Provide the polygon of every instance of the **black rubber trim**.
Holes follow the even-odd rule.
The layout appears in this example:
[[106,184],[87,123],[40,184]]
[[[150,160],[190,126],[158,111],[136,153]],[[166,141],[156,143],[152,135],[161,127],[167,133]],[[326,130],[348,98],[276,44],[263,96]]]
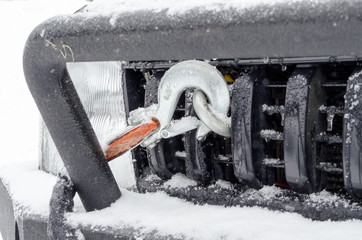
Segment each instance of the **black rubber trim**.
[[266,95],[265,88],[262,83],[263,77],[263,70],[258,71],[253,71],[247,74],[243,74],[238,78],[236,80],[233,86],[231,114],[232,126],[232,152],[234,167],[234,174],[239,180],[246,183],[250,186],[257,188],[260,188],[265,180],[266,174],[266,170],[263,164],[264,154],[264,145],[260,136],[260,130],[266,128],[266,121],[262,109],[262,104],[266,104]]
[[360,199],[362,196],[362,67],[357,67],[348,80],[345,98],[344,126],[343,143],[343,155],[344,181],[346,187],[352,195],[357,195]]
[[320,180],[319,171],[314,167],[316,166],[315,157],[313,157],[313,145],[314,137],[319,130],[316,130],[318,115],[318,109],[320,105],[316,100],[315,94],[317,94],[315,83],[321,81],[320,75],[317,78],[317,68],[312,68],[296,68],[292,75],[289,79],[287,84],[285,106],[284,135],[284,156],[286,180],[293,190],[298,192],[309,193],[316,191],[320,188]]

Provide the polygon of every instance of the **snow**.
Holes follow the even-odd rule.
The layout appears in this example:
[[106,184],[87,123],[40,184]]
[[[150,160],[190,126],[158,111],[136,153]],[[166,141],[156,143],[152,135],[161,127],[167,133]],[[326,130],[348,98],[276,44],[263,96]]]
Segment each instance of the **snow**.
[[0,170],[0,175],[3,180],[4,178],[4,183],[11,191],[11,196],[15,203],[16,214],[20,215],[37,214],[46,217],[50,211],[45,206],[49,205],[49,200],[51,196],[51,191],[56,181],[56,177],[50,174],[38,170],[36,162],[25,162],[9,165],[1,169]]
[[[95,0],[86,7],[85,11],[109,15],[113,13],[135,12],[144,10],[156,12],[156,13],[165,11],[170,15],[183,14],[195,8],[199,8],[205,11],[219,11],[232,8],[240,11],[262,5],[271,6],[282,3],[292,4],[304,2],[301,0],[288,0],[290,1],[282,0],[231,0],[227,1],[219,0],[186,0],[180,1],[158,0],[149,1],[139,0],[135,0],[131,1],[127,0]],[[315,0],[307,2],[321,4],[330,2],[332,0]]]
[[250,195],[249,196],[249,198],[252,199],[271,199],[281,194],[282,190],[279,188],[275,186],[264,186],[263,188],[259,190],[253,189],[248,189],[244,194]]
[[[173,135],[180,133],[183,133],[194,129],[198,127],[201,123],[196,117],[191,116],[187,116],[177,120],[172,120],[170,124],[167,128],[165,128],[166,131]],[[179,131],[181,130],[182,132]]]
[[281,159],[277,158],[265,158],[263,161],[263,163],[266,165],[270,165],[268,166],[273,165],[283,164],[283,161]]
[[175,154],[175,156],[180,157],[186,157],[186,152],[184,151],[176,151]]
[[[249,208],[227,207],[206,205],[206,206],[195,205],[176,198],[171,198],[161,192],[144,195],[126,191],[123,191],[123,197],[109,208],[99,211],[88,213],[74,213],[68,215],[68,220],[72,225],[76,226],[80,223],[94,225],[100,228],[110,225],[121,227],[126,223],[140,229],[143,234],[157,230],[161,236],[171,234],[177,236],[182,236],[188,239],[203,239],[207,240],[220,239],[310,239],[358,239],[360,236],[359,229],[362,225],[360,221],[332,222],[319,222],[306,219],[296,214],[275,212],[259,208]],[[115,215],[116,211],[120,215]]]
[[277,131],[272,129],[264,129],[260,131],[260,136],[266,140],[264,141],[267,141],[271,139],[275,139],[282,140],[283,138],[283,133]]
[[[233,190],[234,187],[233,186],[231,183],[223,180],[217,180],[214,185],[219,187],[222,189]],[[214,186],[212,185],[210,185],[210,189],[211,188]]]
[[184,175],[182,174],[174,174],[171,179],[165,182],[164,185],[165,187],[176,188],[186,188],[190,186],[195,186],[197,185],[196,181],[189,179]]
[[[75,212],[67,214],[68,222],[74,226],[91,224],[94,229],[110,226],[120,229],[124,227],[132,227],[140,231],[139,236],[142,240],[142,235],[157,230],[159,235],[167,235],[182,236],[188,239],[283,239],[337,239],[359,239],[360,235],[359,230],[362,226],[362,221],[351,220],[342,222],[334,222],[328,221],[324,222],[314,221],[302,217],[294,213],[283,213],[256,207],[227,207],[207,205],[202,206],[193,204],[180,199],[170,197],[161,192],[141,194],[122,189],[123,196],[110,207],[102,210],[86,213],[80,205],[79,200],[76,200]],[[35,161],[24,164],[20,163],[0,169],[0,174],[7,184],[16,205],[18,213],[27,214],[39,214],[45,218],[48,213],[47,208],[51,190],[55,181],[55,177],[37,170]],[[251,198],[274,198],[282,191],[274,186],[266,186],[260,190],[250,189],[245,193]],[[324,191],[317,194],[311,194],[311,204],[322,202],[339,200],[334,195]],[[179,173],[166,183],[175,187],[188,187],[191,181]],[[219,181],[214,184],[228,189],[233,187],[225,181]],[[36,184],[38,188],[32,188]]]
[[[122,189],[123,196],[109,208],[99,211],[85,213],[77,200],[74,213],[68,215],[68,220],[76,226],[80,223],[98,226],[132,226],[146,233],[156,229],[160,234],[182,236],[188,239],[244,239],[248,240],[259,239],[339,239],[360,239],[360,230],[362,226],[362,221],[351,220],[342,222],[319,222],[304,218],[298,214],[284,213],[253,207],[226,207],[206,205],[201,206],[168,196],[163,192],[140,194]],[[1,115],[0,122],[1,142],[0,175],[6,184],[14,202],[16,215],[27,214],[37,214],[46,217],[48,213],[48,206],[51,190],[55,182],[55,177],[37,170],[39,118],[38,111],[27,88],[22,69],[22,51],[27,37],[32,29],[42,21],[54,15],[71,13],[83,6],[86,2],[79,0],[0,1],[0,25],[3,35],[1,39],[0,50],[2,56],[0,60],[2,83],[0,90],[0,103]],[[155,11],[161,11],[166,9],[169,14],[186,11],[194,7],[201,6],[207,9],[218,9],[229,6],[252,7],[258,4],[274,4],[283,0],[247,0],[242,2],[234,0],[224,3],[220,0],[191,0],[177,1],[155,0],[151,1],[137,0],[129,1],[113,0],[107,9],[98,7],[107,0],[99,0],[90,4],[89,10],[106,11],[136,11],[142,9],[151,9]],[[264,196],[274,197],[278,192],[278,187],[265,187],[261,191],[251,190],[248,194],[253,197]],[[170,186],[186,187],[193,183],[181,175],[176,175],[166,183]],[[317,203],[321,198],[331,198],[328,193],[312,196]],[[215,183],[226,188],[231,187],[227,182],[219,181]],[[290,2],[299,2],[294,0]]]

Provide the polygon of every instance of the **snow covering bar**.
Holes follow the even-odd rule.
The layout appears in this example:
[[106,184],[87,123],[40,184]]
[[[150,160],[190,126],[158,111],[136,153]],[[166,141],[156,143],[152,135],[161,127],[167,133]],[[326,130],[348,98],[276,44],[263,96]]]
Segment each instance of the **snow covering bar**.
[[346,187],[351,193],[356,195],[361,198],[362,196],[362,67],[357,67],[348,80],[345,98],[345,113],[343,125],[344,125],[343,140],[343,154],[344,182]]
[[234,83],[232,95],[232,110],[231,114],[232,124],[232,153],[234,165],[234,174],[240,181],[244,182],[253,187],[261,187],[261,183],[265,177],[265,166],[263,163],[264,157],[264,145],[260,136],[261,129],[266,128],[266,120],[261,106],[265,103],[266,96],[265,88],[261,83],[260,79],[263,79],[261,71],[253,71],[253,72],[240,76]]
[[[313,166],[315,166],[313,158],[311,154],[311,135],[314,123],[308,123],[308,117],[311,113],[310,104],[311,81],[316,76],[316,68],[297,68],[289,79],[287,84],[285,112],[284,133],[284,154],[286,178],[287,181],[294,191],[309,193],[315,191],[316,186],[316,174]],[[319,113],[317,108],[313,111]]]

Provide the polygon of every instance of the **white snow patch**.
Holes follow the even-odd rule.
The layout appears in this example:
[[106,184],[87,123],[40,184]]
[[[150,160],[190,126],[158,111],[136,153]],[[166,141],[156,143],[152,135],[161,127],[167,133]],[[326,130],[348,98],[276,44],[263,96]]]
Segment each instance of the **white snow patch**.
[[195,117],[191,116],[187,116],[189,117],[184,117],[180,119],[176,120],[172,120],[170,124],[167,128],[167,131],[172,132],[179,132],[181,128],[182,129],[189,129],[191,130],[197,128],[200,124],[200,120]]
[[249,240],[264,239],[278,240],[283,239],[303,240],[308,239],[312,240],[329,239],[337,240],[344,239],[359,239],[362,225],[362,221],[329,222],[321,222],[303,218],[298,214],[275,212],[255,207],[251,208],[247,207],[228,207],[204,205],[205,206],[195,205],[176,198],[171,198],[162,192],[155,193],[139,194],[123,190],[123,196],[109,208],[99,211],[87,213],[82,212],[67,214],[68,222],[75,226],[82,224],[91,224],[95,229],[110,226],[117,228],[128,227],[133,227],[139,229],[141,235],[156,230],[161,235],[183,236],[187,239],[213,240],[226,239],[230,240],[243,239]]
[[[228,207],[205,205],[196,205],[180,199],[170,197],[163,192],[140,194],[122,189],[122,197],[110,207],[102,210],[86,213],[77,200],[74,212],[67,214],[68,221],[74,226],[90,224],[95,229],[109,227],[115,228],[132,227],[139,230],[141,235],[156,230],[161,235],[183,236],[187,239],[215,240],[224,239],[244,239],[248,240],[269,239],[273,240],[288,239],[300,240],[305,239],[317,240],[324,239],[338,240],[343,239],[359,239],[362,226],[362,221],[352,220],[341,222],[334,222],[328,221],[324,222],[314,221],[293,213],[283,213],[276,211],[271,211],[256,207]],[[48,207],[51,191],[55,181],[55,177],[38,170],[35,162],[3,167],[0,171],[0,176],[7,185],[13,199],[19,207],[15,208],[23,213],[35,213],[46,217],[48,213]],[[276,198],[281,190],[276,187],[264,187],[260,190],[251,189],[243,194],[249,194],[251,198]],[[327,192],[323,192],[311,196],[314,202],[323,201],[334,196]],[[179,178],[185,184],[186,176],[180,175],[173,179]],[[223,186],[224,182],[220,181],[216,184]]]
[[0,169],[0,176],[7,188],[13,201],[14,201],[15,213],[17,215],[37,214],[46,217],[49,212],[48,207],[52,189],[56,181],[56,177],[54,176],[38,170],[37,163],[35,162],[25,162],[21,163],[9,165]]
[[[49,204],[53,188],[56,182],[56,177],[52,175],[39,170],[36,161],[28,161],[24,162],[18,162],[14,164],[5,165],[0,168],[0,177],[6,188],[14,204],[14,213],[16,217],[28,215],[39,215],[44,218],[47,218],[49,214]],[[74,199],[74,209],[80,211],[84,211],[84,208],[77,194]]]
[[357,78],[361,75],[362,75],[362,71],[358,71],[360,72],[355,73],[351,76],[350,76],[348,80],[351,81],[352,81]]
[[279,195],[282,194],[282,190],[279,188],[275,186],[264,186],[264,187],[258,190],[256,189],[250,189],[246,190],[243,194],[245,194],[249,195],[249,199],[258,199],[262,200],[275,198]]
[[[86,7],[87,11],[97,14],[112,15],[110,14],[118,13],[142,11],[146,10],[151,11],[156,13],[164,11],[170,15],[184,14],[193,9],[197,8],[203,11],[220,11],[228,9],[233,9],[240,11],[256,7],[259,5],[273,6],[281,3],[290,4],[303,2],[303,0],[242,0],[244,1],[236,0],[230,0],[226,1],[220,0],[184,0],[180,1],[158,0],[149,1],[139,0],[135,0],[131,1],[127,0],[95,0]],[[330,0],[314,0],[309,2],[322,4],[330,2]]]
[[221,161],[228,161],[231,159],[229,157],[225,156],[220,154],[219,156],[218,154],[218,160]]
[[354,91],[357,92],[359,91],[361,87],[360,84],[356,84],[354,87]]
[[309,195],[311,200],[312,201],[318,203],[330,202],[334,202],[341,198],[338,197],[338,196],[324,190],[324,191],[318,193],[314,193]]
[[187,156],[185,151],[176,151],[175,156],[180,157],[186,157]]
[[283,139],[283,133],[272,129],[264,129],[260,131],[260,136],[266,140],[264,141],[268,141],[270,139],[281,139],[279,140]]
[[359,100],[356,100],[352,102],[350,107],[349,110],[353,110],[354,108],[354,107],[358,106],[359,102]]
[[173,175],[171,179],[167,181],[163,184],[165,187],[176,188],[186,188],[192,186],[197,186],[197,182],[193,180],[187,178],[185,175],[179,173],[177,174]]
[[218,180],[215,182],[215,186],[217,186],[223,189],[232,190],[234,189],[232,184],[229,182],[222,180]]
[[281,164],[284,162],[279,158],[265,158],[263,161],[264,164],[267,165],[276,165]]
[[146,175],[148,176],[144,179],[147,181],[157,181],[161,180],[161,178],[154,174],[149,174],[151,175]]

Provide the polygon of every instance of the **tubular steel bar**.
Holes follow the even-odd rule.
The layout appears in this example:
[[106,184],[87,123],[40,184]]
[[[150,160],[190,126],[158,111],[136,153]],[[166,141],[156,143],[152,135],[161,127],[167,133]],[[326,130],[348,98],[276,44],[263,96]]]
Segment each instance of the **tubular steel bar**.
[[[89,211],[107,207],[122,195],[117,185],[90,123],[71,80],[65,67],[65,59],[59,58],[57,53],[43,44],[43,48],[28,43],[24,58],[24,70],[29,87],[37,104],[43,120],[47,126],[66,168],[85,207]],[[38,51],[48,54],[48,59],[43,61],[37,57]]]

